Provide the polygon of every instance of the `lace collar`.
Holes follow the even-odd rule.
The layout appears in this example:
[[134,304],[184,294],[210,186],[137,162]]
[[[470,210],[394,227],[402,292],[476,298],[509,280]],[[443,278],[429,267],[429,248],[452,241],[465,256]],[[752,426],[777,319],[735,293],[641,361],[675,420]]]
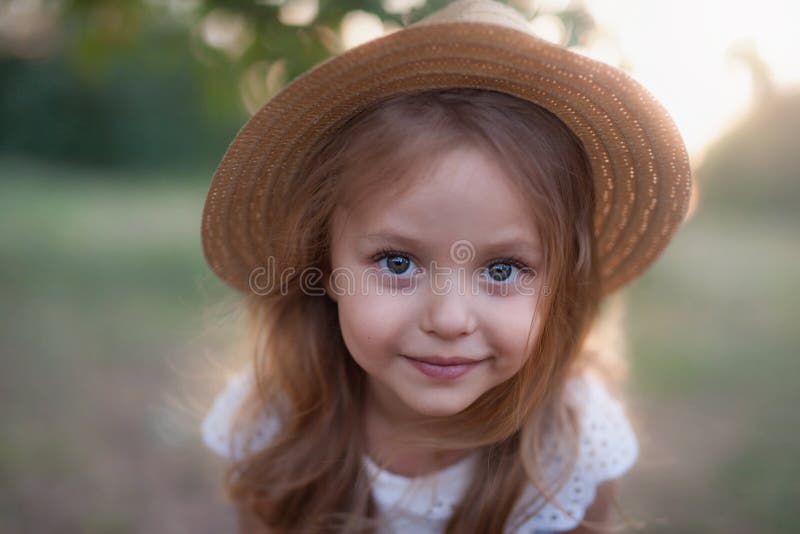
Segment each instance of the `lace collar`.
[[463,495],[479,455],[475,452],[453,464],[433,473],[418,477],[407,477],[382,469],[367,455],[363,455],[364,464],[373,483],[373,496],[380,509],[385,512],[399,509],[407,513],[432,519],[447,519]]

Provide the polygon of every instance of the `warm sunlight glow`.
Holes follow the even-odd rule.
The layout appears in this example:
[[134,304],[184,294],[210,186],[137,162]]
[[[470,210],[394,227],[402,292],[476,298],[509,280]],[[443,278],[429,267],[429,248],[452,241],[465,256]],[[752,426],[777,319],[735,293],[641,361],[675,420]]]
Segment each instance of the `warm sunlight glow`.
[[668,108],[685,138],[694,163],[698,164],[705,146],[745,113],[753,95],[750,71],[742,61],[732,57],[730,50],[742,41],[751,41],[760,56],[768,66],[777,90],[800,84],[800,62],[796,59],[798,44],[790,42],[800,16],[800,4],[778,0],[733,3],[723,0],[674,0],[666,1],[644,0],[584,0],[585,5],[607,37],[604,46],[608,50],[598,54],[613,59],[612,49],[616,48],[619,59],[614,65],[621,66],[642,83]]
[[538,36],[550,42],[562,45],[566,42],[566,30],[564,25],[560,18],[555,15],[550,14],[546,14],[535,17],[529,24],[533,32]]

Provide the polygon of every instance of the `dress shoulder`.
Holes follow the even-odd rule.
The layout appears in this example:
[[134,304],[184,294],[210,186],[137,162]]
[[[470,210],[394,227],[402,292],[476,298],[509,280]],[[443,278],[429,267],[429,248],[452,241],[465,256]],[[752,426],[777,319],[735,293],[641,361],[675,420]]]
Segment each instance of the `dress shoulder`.
[[[598,485],[604,481],[620,477],[634,465],[639,451],[637,439],[621,402],[612,396],[600,379],[590,374],[584,374],[572,378],[567,385],[567,401],[577,409],[579,421],[579,439],[577,460],[568,480],[555,496],[555,500],[568,514],[551,502],[546,503],[538,512],[524,520],[521,524],[514,526],[514,521],[509,521],[508,533],[524,534],[563,531],[575,528],[595,498]],[[542,500],[536,500],[538,491],[531,483],[522,495],[512,517],[526,517],[526,509],[532,509],[531,502],[538,507]],[[561,466],[562,458],[558,455],[553,465],[544,467],[554,473]]]
[[266,446],[278,431],[280,427],[280,421],[274,412],[263,412],[255,422],[255,430],[250,437],[244,432],[234,430],[234,421],[236,414],[240,407],[254,387],[252,373],[244,371],[230,378],[222,391],[217,394],[210,409],[204,418],[201,425],[201,431],[203,442],[207,447],[221,456],[232,459],[239,459]]

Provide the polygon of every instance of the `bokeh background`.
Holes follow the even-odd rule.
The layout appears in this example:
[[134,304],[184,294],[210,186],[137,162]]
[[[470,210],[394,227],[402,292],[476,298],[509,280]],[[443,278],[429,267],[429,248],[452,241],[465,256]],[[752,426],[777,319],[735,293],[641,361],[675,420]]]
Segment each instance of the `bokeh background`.
[[[415,21],[446,2],[417,0],[0,0],[0,415],[0,532],[227,532],[235,524],[219,487],[224,464],[200,444],[199,421],[240,355],[231,347],[238,331],[234,294],[211,274],[202,257],[199,228],[203,200],[215,165],[246,118],[288,81],[330,55]],[[520,0],[508,2],[524,12],[539,35],[626,70],[648,87],[669,109],[687,142],[696,177],[695,203],[684,227],[650,270],[611,300],[607,310],[618,326],[609,333],[630,360],[630,412],[639,432],[641,456],[620,487],[624,511],[645,523],[644,532],[716,533],[791,532],[800,531],[800,336],[798,327],[800,283],[800,44],[796,38],[797,2],[773,0]]]

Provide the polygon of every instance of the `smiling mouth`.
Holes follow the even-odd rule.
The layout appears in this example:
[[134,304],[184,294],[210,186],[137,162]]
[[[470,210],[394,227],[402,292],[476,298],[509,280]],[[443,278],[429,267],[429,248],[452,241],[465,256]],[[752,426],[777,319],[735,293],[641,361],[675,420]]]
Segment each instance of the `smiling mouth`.
[[[479,367],[480,363],[485,361],[489,358],[480,359],[450,358],[447,364],[436,364],[402,355],[401,356],[405,359],[417,370],[431,379],[441,381],[445,381],[454,380],[462,376]],[[454,363],[460,361],[461,363]]]
[[408,359],[427,364],[445,367],[449,366],[468,365],[473,365],[485,360],[487,358],[475,358],[453,357],[434,356],[426,357],[413,357],[405,355],[401,355]]

